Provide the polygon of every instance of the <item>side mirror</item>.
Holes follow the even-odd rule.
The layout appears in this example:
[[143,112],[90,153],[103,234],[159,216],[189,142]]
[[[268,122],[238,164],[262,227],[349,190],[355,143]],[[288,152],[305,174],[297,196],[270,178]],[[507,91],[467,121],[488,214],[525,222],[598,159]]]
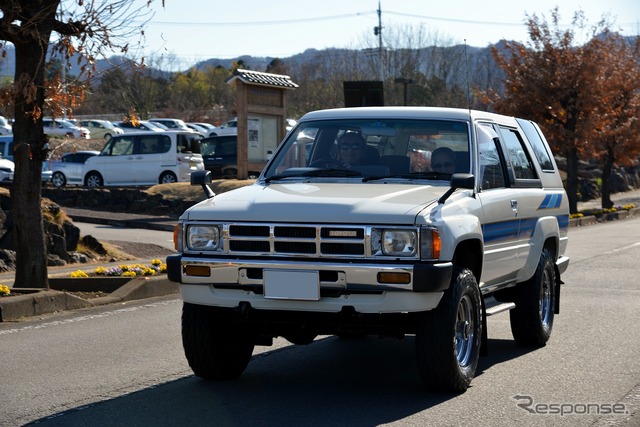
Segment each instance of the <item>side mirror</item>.
[[455,190],[459,188],[468,189],[474,189],[475,183],[475,177],[473,174],[465,173],[456,173],[452,175],[450,183],[451,187],[449,190],[442,195],[438,201],[439,204],[444,204],[445,202]]
[[451,178],[451,186],[457,188],[474,189],[475,181],[475,177],[473,174],[465,173],[454,173]]
[[209,170],[205,170],[201,171],[196,171],[191,173],[190,178],[190,185],[201,185],[206,196],[206,198],[211,198],[215,196],[215,194],[208,185],[212,182],[211,173]]

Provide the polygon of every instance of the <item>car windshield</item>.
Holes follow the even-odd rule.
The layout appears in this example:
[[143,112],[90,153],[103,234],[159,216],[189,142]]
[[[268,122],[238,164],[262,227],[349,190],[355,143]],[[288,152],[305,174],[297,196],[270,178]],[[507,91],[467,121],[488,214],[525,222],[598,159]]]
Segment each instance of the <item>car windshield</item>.
[[[279,180],[336,178],[341,177],[369,182],[382,179],[413,180],[449,180],[453,173],[470,172],[469,126],[467,122],[447,120],[383,119],[351,119],[347,120],[327,120],[303,122],[290,133],[273,160],[267,167],[264,177],[268,183]],[[355,173],[340,173],[348,170]]]

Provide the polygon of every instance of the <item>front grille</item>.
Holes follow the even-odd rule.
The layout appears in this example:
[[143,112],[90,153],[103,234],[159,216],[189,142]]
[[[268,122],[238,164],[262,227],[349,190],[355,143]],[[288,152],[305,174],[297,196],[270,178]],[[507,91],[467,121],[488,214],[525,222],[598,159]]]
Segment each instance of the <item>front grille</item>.
[[337,256],[364,257],[366,253],[365,241],[367,236],[366,227],[344,227],[321,225],[280,225],[230,224],[226,232],[227,248],[229,254],[281,255],[286,256]]

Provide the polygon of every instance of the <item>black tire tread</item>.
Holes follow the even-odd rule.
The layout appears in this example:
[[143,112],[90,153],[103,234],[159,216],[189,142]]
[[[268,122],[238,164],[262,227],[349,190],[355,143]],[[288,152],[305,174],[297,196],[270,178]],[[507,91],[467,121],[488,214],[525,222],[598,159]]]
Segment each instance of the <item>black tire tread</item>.
[[254,345],[248,334],[243,334],[241,329],[225,322],[224,315],[217,314],[213,308],[186,303],[184,302],[182,316],[182,340],[186,358],[195,375],[207,380],[221,381],[234,379],[242,374],[250,361]]
[[[556,275],[551,254],[547,248],[543,250],[534,275],[531,279],[518,285],[516,289],[516,297],[515,299],[516,307],[510,310],[510,319],[512,335],[517,344],[524,347],[541,347],[545,346],[550,337],[551,330],[545,331],[539,311],[539,297],[545,268],[549,268],[552,274],[551,299],[551,308],[555,303],[555,285]],[[551,327],[553,324],[553,311],[551,311]]]
[[[425,387],[430,390],[438,392],[463,392],[468,388],[477,368],[482,330],[482,322],[481,295],[475,278],[470,270],[457,268],[454,272],[451,286],[446,292],[437,309],[423,313],[419,317],[418,331],[416,335],[416,351],[419,373]],[[475,305],[477,315],[475,335],[474,354],[473,359],[466,369],[461,369],[455,354],[454,334],[455,323],[459,302],[465,292],[470,292]]]

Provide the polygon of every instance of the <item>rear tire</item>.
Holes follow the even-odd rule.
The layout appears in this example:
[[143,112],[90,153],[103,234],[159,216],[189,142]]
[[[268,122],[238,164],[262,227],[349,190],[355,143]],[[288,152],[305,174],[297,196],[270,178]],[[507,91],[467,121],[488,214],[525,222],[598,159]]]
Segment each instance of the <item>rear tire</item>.
[[468,268],[456,268],[452,277],[452,282],[436,309],[419,314],[416,336],[416,355],[419,374],[424,386],[429,390],[441,392],[464,392],[468,387],[475,374],[478,362],[482,331],[482,315],[480,291],[473,273]]
[[553,257],[546,247],[542,252],[535,274],[532,278],[516,287],[515,308],[510,310],[510,317],[512,334],[517,344],[521,346],[543,347],[549,339],[552,331],[554,318],[556,274]]
[[162,184],[166,184],[173,183],[177,182],[177,178],[175,174],[171,172],[165,172],[163,173],[162,173],[159,179],[159,183]]
[[223,381],[236,378],[244,372],[251,358],[254,347],[252,338],[248,331],[228,319],[225,313],[210,307],[184,303],[182,315],[182,340],[186,358],[195,375],[207,380]]
[[86,176],[85,181],[85,185],[92,188],[101,187],[104,185],[103,180],[100,174],[96,172],[91,172]]

